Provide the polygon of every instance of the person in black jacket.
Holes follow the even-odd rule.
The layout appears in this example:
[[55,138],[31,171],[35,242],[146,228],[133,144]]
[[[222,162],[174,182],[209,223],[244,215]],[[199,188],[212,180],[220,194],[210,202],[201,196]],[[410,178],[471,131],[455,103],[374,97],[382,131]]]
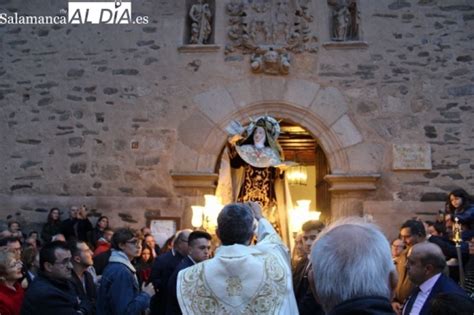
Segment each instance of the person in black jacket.
[[92,246],[94,250],[97,246],[97,243],[99,239],[103,237],[104,235],[105,230],[109,228],[109,220],[107,216],[100,216],[96,223],[96,225],[92,230],[88,232],[88,241],[91,246]]
[[62,232],[62,224],[60,218],[60,210],[55,207],[50,209],[48,216],[47,221],[43,226],[41,232],[41,239],[46,243],[51,242],[53,236]]
[[91,223],[87,217],[87,210],[85,206],[83,206],[80,208],[74,206],[70,208],[70,217],[62,222],[62,233],[65,237],[67,241],[72,240],[77,240],[85,242],[89,241],[88,240],[88,235],[93,228]]
[[188,239],[189,253],[178,265],[168,281],[168,288],[167,290],[168,294],[166,310],[166,315],[181,315],[182,313],[179,306],[176,289],[178,273],[182,270],[195,264],[203,261],[209,259],[211,252],[211,242],[212,238],[210,234],[206,232],[197,230],[199,231],[194,231],[190,234]]
[[[300,274],[295,276],[293,280],[295,296],[297,303],[300,315],[305,315],[310,314],[315,315],[324,314],[321,305],[319,305],[311,293],[308,278],[308,273],[311,268],[311,263],[307,257],[303,261],[305,265],[301,267]],[[321,221],[311,220],[306,222],[302,225],[304,250],[307,256],[309,256],[311,251],[311,247],[315,241],[318,235],[324,227],[324,225]]]
[[[76,292],[80,299],[86,299],[93,305],[95,305],[97,293],[96,292],[96,288],[93,277],[87,270],[91,266],[93,265],[92,252],[91,250],[85,242],[71,241],[67,244],[71,252],[73,269],[72,270],[72,275],[71,279]],[[95,307],[92,313],[95,313]]]
[[448,198],[449,210],[459,221],[463,226],[465,230],[474,229],[474,207],[471,196],[463,189],[457,189],[452,191],[448,194]]
[[77,295],[70,281],[72,268],[71,259],[71,254],[66,244],[60,241],[54,241],[44,246],[40,252],[40,271],[37,277],[34,279],[26,293],[22,306],[21,315],[46,314],[56,314],[67,315],[90,314],[92,307],[88,300],[80,299]]
[[443,274],[446,264],[445,258],[438,245],[427,242],[423,242],[413,246],[408,256],[407,265],[407,271],[409,279],[416,285],[416,287],[406,302],[402,310],[402,315],[414,314],[427,315],[431,315],[431,307],[430,302],[435,296],[441,293],[456,293],[468,298],[464,290],[455,282]]
[[188,238],[192,230],[181,230],[176,233],[176,236],[174,241],[172,250],[157,257],[154,262],[153,265],[150,279],[154,286],[156,293],[152,299],[151,306],[151,313],[155,315],[165,315],[166,313],[167,289],[168,281],[174,270],[181,261],[188,253]]

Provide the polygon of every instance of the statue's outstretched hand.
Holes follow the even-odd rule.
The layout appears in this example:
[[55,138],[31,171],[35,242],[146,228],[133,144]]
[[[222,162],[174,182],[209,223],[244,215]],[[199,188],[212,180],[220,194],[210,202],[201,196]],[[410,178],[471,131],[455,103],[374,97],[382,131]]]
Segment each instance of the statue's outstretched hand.
[[244,138],[239,134],[235,134],[237,135],[232,135],[234,136],[229,137],[228,142],[233,145],[234,145],[240,140]]
[[279,164],[275,165],[274,167],[278,168],[281,171],[279,172],[283,172],[285,171],[289,168],[293,166],[295,166],[299,165],[298,163],[291,161],[284,161]]

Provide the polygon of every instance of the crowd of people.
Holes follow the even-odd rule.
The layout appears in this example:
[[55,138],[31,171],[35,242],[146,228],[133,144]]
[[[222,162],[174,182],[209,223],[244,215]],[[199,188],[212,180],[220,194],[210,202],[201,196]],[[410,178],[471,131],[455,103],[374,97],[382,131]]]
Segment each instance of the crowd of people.
[[8,229],[0,233],[0,314],[156,314],[160,315],[191,314],[331,314],[423,314],[474,314],[474,238],[474,203],[463,189],[450,192],[446,207],[432,222],[410,218],[401,225],[399,236],[390,243],[376,225],[367,218],[342,218],[327,226],[318,220],[305,222],[295,240],[295,247],[291,256],[272,224],[265,218],[259,205],[253,202],[227,204],[219,213],[216,233],[221,245],[212,249],[212,235],[202,230],[180,230],[160,248],[147,226],[138,231],[127,228],[110,229],[107,216],[101,216],[93,227],[83,207],[71,207],[68,218],[61,221],[59,208],[52,208],[40,233],[33,231],[25,236],[18,222],[9,222]]

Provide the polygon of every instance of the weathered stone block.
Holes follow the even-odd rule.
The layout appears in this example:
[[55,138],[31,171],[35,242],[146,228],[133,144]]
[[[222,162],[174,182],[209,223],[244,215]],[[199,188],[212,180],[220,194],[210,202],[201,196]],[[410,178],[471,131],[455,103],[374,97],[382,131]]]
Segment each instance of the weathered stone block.
[[146,193],[148,197],[168,197],[170,196],[170,192],[163,188],[155,185],[152,185],[146,189]]
[[468,84],[466,85],[448,88],[448,94],[452,96],[459,97],[463,96],[474,95],[474,84]]
[[114,149],[118,151],[122,151],[126,149],[127,145],[127,142],[125,140],[121,139],[116,139],[118,140],[114,140]]
[[107,95],[109,95],[116,94],[118,91],[118,89],[110,87],[107,87],[103,89],[103,93]]
[[66,99],[77,102],[78,101],[82,101],[82,97],[74,95],[67,95]]
[[420,201],[424,202],[439,201],[446,201],[447,197],[447,195],[446,193],[434,192],[427,192],[422,195]]
[[51,97],[45,97],[47,98],[43,98],[38,101],[37,105],[40,106],[45,106],[51,104],[53,102],[53,98]]
[[87,163],[83,162],[77,162],[71,164],[70,169],[71,174],[76,174],[85,173],[87,169]]
[[314,99],[320,88],[319,84],[304,80],[289,80],[287,84],[287,88],[283,99],[294,105],[305,107],[309,107],[312,103]]
[[319,117],[328,126],[332,125],[333,123],[348,111],[348,107],[347,102],[345,98],[341,92],[337,89],[333,87],[329,87],[318,90],[320,91],[317,94],[315,99],[310,107],[310,111],[311,111]]
[[219,88],[215,88],[207,92],[197,95],[193,100],[198,106],[198,108],[214,122],[217,123],[221,123],[224,118],[232,113],[237,110],[232,98],[226,89],[221,87]]
[[41,164],[43,162],[38,161],[34,161],[28,160],[24,162],[20,165],[20,168],[25,169],[25,170],[31,167]]
[[118,179],[121,173],[119,165],[106,165],[101,167],[99,176],[100,178],[105,180],[109,180],[109,181]]
[[67,72],[67,77],[74,78],[78,78],[82,77],[85,71],[82,69],[69,69]]
[[18,143],[32,145],[37,145],[41,143],[43,141],[36,139],[19,139],[15,141]]
[[268,101],[273,101],[282,99],[287,89],[286,83],[287,83],[286,79],[279,77],[273,78],[269,78],[265,77],[260,79],[261,89],[263,100]]
[[334,134],[338,136],[339,140],[342,144],[342,147],[348,147],[354,145],[363,141],[362,136],[347,114],[338,119],[332,126],[331,129],[334,133]]
[[119,191],[126,194],[132,194],[133,192],[133,188],[127,187],[119,187]]
[[136,160],[136,166],[155,166],[159,164],[160,162],[160,157],[158,156],[154,157],[141,157]]
[[112,74],[115,75],[123,75],[134,76],[139,74],[139,70],[137,69],[114,69],[113,71],[112,69]]
[[82,137],[71,137],[73,138],[69,138],[68,141],[70,147],[82,147],[84,145],[85,139]]
[[399,1],[396,1],[388,5],[388,8],[391,10],[399,10],[399,9],[411,7],[411,5],[410,3],[403,0]]
[[226,88],[237,106],[242,108],[256,101],[261,101],[263,98],[260,84],[260,80],[256,78],[250,78],[252,79],[244,80],[240,81],[232,85],[226,87]]

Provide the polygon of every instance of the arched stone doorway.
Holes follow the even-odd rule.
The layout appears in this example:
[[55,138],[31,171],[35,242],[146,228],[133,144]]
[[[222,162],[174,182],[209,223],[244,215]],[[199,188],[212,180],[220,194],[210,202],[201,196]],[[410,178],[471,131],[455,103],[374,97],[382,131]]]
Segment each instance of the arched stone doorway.
[[184,221],[190,218],[189,205],[202,199],[203,192],[212,193],[217,179],[215,167],[227,138],[224,130],[231,120],[247,121],[249,117],[268,115],[292,122],[307,130],[318,142],[327,159],[330,173],[324,178],[330,185],[331,214],[334,219],[341,216],[362,214],[362,201],[367,191],[375,190],[375,183],[379,176],[375,171],[368,171],[366,166],[355,163],[349,156],[357,153],[359,162],[371,153],[365,151],[363,145],[364,139],[351,118],[346,98],[340,91],[333,87],[322,87],[316,83],[305,80],[263,77],[250,79],[224,86],[217,86],[197,95],[193,99],[197,109],[178,127],[178,136],[182,144],[176,148],[176,156],[184,155],[192,155],[193,159],[176,160],[172,174],[174,185],[181,192],[187,206],[184,215]]

